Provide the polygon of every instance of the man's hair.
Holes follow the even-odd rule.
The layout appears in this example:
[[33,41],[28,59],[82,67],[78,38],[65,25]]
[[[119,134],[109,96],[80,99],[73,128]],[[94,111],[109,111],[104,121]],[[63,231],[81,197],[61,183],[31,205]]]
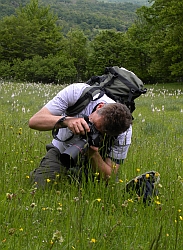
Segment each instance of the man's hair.
[[104,122],[103,121],[102,131],[109,135],[114,136],[116,136],[124,132],[129,128],[132,123],[132,116],[130,112],[130,111],[126,105],[119,103],[109,103],[111,104],[106,104],[101,108],[97,110],[97,113],[101,116],[103,116]]

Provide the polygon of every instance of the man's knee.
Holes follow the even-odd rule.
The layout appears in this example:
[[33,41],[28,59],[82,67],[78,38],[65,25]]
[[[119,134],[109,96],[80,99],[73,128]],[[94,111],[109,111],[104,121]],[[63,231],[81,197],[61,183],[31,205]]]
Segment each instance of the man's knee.
[[45,184],[47,179],[52,180],[54,180],[55,179],[57,175],[61,173],[61,167],[62,167],[60,159],[60,151],[55,147],[51,144],[50,144],[46,146],[47,152],[45,156],[41,161],[39,167],[30,173],[30,175],[32,178],[34,182],[38,183],[38,187],[39,185],[44,186]]

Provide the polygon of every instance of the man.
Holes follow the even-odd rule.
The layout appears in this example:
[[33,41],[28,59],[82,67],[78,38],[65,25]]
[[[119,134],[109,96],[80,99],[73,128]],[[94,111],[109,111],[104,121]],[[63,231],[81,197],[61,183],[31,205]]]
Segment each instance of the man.
[[85,167],[87,170],[87,166],[86,162],[89,162],[94,173],[99,173],[101,177],[108,179],[113,173],[116,174],[122,161],[126,158],[129,146],[131,142],[132,126],[131,128],[132,118],[131,113],[125,105],[117,103],[105,95],[100,98],[90,102],[83,110],[74,117],[65,116],[67,108],[75,104],[81,95],[84,89],[90,85],[83,83],[76,83],[68,86],[62,90],[29,120],[29,127],[41,131],[46,131],[55,129],[59,129],[58,136],[57,134],[58,139],[53,139],[52,144],[47,145],[47,153],[41,162],[39,167],[32,172],[31,175],[39,186],[44,186],[47,180],[54,180],[56,176],[64,174],[69,170],[67,166],[63,166],[63,157],[62,153],[70,146],[77,143],[86,133],[90,132],[90,128],[83,116],[87,116],[89,120],[101,134],[103,139],[103,144],[102,149],[91,145],[83,156],[85,159]]

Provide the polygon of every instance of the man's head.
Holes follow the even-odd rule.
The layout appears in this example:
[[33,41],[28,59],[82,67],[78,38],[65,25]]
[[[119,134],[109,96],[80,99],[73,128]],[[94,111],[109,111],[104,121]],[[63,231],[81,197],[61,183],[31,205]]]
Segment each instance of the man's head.
[[100,132],[104,134],[105,133],[112,136],[116,136],[123,132],[124,132],[129,128],[132,123],[132,116],[129,109],[124,104],[116,103],[104,104],[106,103],[99,103],[97,107],[95,112],[90,115],[90,119],[92,123],[93,122],[95,126]]

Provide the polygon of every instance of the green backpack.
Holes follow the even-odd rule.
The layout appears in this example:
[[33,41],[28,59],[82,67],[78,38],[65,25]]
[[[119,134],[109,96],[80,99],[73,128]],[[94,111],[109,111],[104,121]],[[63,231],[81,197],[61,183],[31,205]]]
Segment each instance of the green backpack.
[[66,115],[73,116],[77,114],[83,110],[90,102],[100,98],[105,94],[109,97],[115,101],[126,105],[130,109],[131,113],[135,110],[135,105],[134,100],[142,94],[146,94],[147,90],[144,86],[143,82],[132,72],[127,70],[124,68],[120,68],[117,66],[109,67],[105,68],[104,75],[100,76],[94,76],[89,79],[86,83],[91,86],[85,88],[82,94],[76,103],[72,106],[67,109]]

